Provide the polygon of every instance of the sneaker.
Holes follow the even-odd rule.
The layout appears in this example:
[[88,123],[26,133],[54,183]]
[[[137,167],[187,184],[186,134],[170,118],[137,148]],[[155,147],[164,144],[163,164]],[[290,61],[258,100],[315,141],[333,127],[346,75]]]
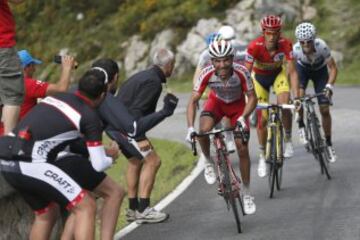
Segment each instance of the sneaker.
[[286,158],[290,158],[294,155],[294,151],[292,142],[290,140],[289,142],[285,142],[285,148],[284,157]]
[[211,185],[212,183],[213,185],[216,181],[216,176],[214,168],[214,164],[210,163],[207,163],[205,166],[204,175],[206,182]]
[[158,211],[153,208],[148,207],[141,213],[137,211],[136,212],[136,223],[140,224],[147,223],[159,223],[165,221],[169,216],[168,214]]
[[331,146],[327,146],[327,148],[329,155],[329,162],[332,163],[336,162],[337,158],[336,154],[335,156],[335,151],[333,147]]
[[228,152],[228,153],[232,153],[235,152],[236,148],[234,141],[230,140],[228,140],[224,143],[226,144],[226,148]]
[[254,214],[256,211],[256,206],[254,202],[254,197],[253,197],[249,194],[245,194],[243,197],[244,213],[250,215],[250,214]]
[[264,154],[260,154],[259,162],[257,172],[258,170],[258,176],[262,178],[266,176],[267,174],[267,167],[264,156],[262,155]]
[[128,222],[132,222],[136,220],[136,211],[131,209],[127,209],[126,212],[125,216],[127,221]]
[[308,140],[306,138],[305,128],[301,128],[298,130],[299,138],[300,142],[304,145],[307,145],[308,144]]

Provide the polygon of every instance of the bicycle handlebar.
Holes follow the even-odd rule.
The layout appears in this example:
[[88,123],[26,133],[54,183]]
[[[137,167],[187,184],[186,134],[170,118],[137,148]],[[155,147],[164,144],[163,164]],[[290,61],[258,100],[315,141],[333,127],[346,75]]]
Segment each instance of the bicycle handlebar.
[[[325,93],[323,92],[314,94],[306,95],[302,96],[304,97],[299,97],[298,99],[303,102],[306,101],[310,100],[314,98],[318,98],[317,97],[325,95]],[[331,97],[328,97],[328,101],[329,100],[331,107],[333,104]]]
[[239,125],[236,127],[225,128],[223,129],[212,129],[211,131],[203,133],[197,133],[195,132],[191,134],[191,143],[193,155],[196,156],[197,154],[196,141],[196,137],[201,137],[206,136],[213,135],[224,132],[229,131],[233,131],[237,129],[238,126],[239,129],[240,130],[235,132],[239,132],[242,139],[242,140],[246,142],[246,137],[244,132],[245,130],[243,126]]
[[269,109],[273,108],[288,109],[295,109],[295,105],[291,104],[280,104],[264,103],[259,103],[256,107],[256,109]]

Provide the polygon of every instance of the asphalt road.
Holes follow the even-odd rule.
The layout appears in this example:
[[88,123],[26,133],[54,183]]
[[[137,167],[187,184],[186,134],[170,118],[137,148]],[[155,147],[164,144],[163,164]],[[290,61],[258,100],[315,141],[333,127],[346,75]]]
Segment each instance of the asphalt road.
[[[122,239],[127,240],[163,240],[193,240],[197,239],[218,240],[222,239],[230,240],[235,239],[250,240],[285,240],[289,239],[296,240],[312,239],[317,240],[356,240],[360,239],[360,158],[358,152],[360,148],[360,106],[360,88],[351,87],[343,88],[335,88],[334,105],[332,109],[333,123],[333,140],[338,157],[338,161],[330,166],[333,179],[329,181],[320,172],[318,164],[298,141],[297,130],[294,125],[293,138],[295,149],[295,156],[284,163],[283,188],[280,192],[275,192],[274,200],[268,198],[268,185],[267,178],[262,179],[257,176],[257,148],[256,133],[253,129],[250,146],[252,165],[251,175],[252,179],[251,187],[257,206],[256,214],[242,218],[244,232],[239,235],[236,231],[234,219],[232,213],[226,210],[224,201],[216,193],[216,187],[207,185],[202,174],[196,178],[189,188],[164,210],[170,214],[170,219],[164,223],[143,225],[131,232]],[[184,142],[186,132],[185,107],[188,99],[188,95],[181,95],[179,107],[175,115],[151,131],[149,135]],[[233,163],[238,166],[236,159]]]

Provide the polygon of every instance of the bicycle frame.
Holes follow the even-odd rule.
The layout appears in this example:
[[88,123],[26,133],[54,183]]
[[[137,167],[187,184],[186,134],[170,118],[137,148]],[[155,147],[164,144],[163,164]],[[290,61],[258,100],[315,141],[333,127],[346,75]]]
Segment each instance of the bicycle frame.
[[321,94],[307,95],[302,98],[303,109],[304,108],[306,116],[306,130],[305,132],[309,141],[310,145],[310,149],[316,159],[319,161],[322,175],[325,172],[327,179],[331,179],[328,168],[327,159],[328,158],[325,141],[321,133],[321,126],[315,110],[315,103],[312,99],[323,94],[319,93]]
[[283,125],[281,119],[281,115],[282,109],[293,109],[294,105],[284,104],[279,105],[275,104],[258,104],[257,109],[265,109],[269,110],[269,114],[267,126],[267,133],[266,152],[265,158],[268,165],[269,163],[269,183],[270,193],[269,197],[271,198],[273,197],[275,182],[278,191],[280,189],[282,181],[282,167],[284,158],[283,153],[283,138],[284,140]]
[[[282,139],[280,138],[280,134],[275,133],[280,133],[280,131],[282,132],[283,127],[281,119],[281,109],[276,107],[272,107],[271,109],[270,107],[269,117],[267,127],[267,139],[266,150],[266,154],[265,158],[268,159],[276,159],[278,163],[282,164],[283,160],[283,158]],[[276,145],[276,156],[270,156],[271,152],[271,141],[274,134],[275,134],[276,134],[276,142],[275,147]],[[275,129],[276,131],[273,130]]]

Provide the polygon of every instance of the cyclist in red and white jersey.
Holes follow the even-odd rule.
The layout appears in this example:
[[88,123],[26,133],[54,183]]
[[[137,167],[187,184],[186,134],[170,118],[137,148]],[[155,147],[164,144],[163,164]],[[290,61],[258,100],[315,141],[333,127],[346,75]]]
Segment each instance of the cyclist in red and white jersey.
[[[233,27],[229,25],[224,25],[217,31],[219,32],[212,33],[207,36],[206,41],[207,47],[214,41],[219,41],[217,40],[223,39],[231,42],[232,46],[235,49],[233,62],[240,64],[244,64],[246,51],[246,45],[241,44],[241,42],[235,39],[235,31]],[[193,84],[195,85],[199,77],[201,71],[205,68],[212,65],[211,59],[211,55],[209,54],[208,47],[201,53],[193,78]],[[229,152],[235,151],[235,145],[233,141],[233,136],[232,132],[224,132],[227,148]],[[222,123],[228,127],[230,124],[227,118],[225,118]]]
[[[200,134],[209,131],[224,117],[229,118],[232,126],[236,126],[236,124],[241,124],[245,129],[249,130],[247,118],[254,109],[257,102],[250,75],[245,67],[233,62],[234,49],[232,47],[230,42],[223,40],[215,41],[209,45],[209,52],[211,56],[212,65],[202,70],[199,78],[195,86],[187,108],[188,133],[186,137],[187,141],[191,141],[191,134],[195,132],[194,123],[196,112],[196,106],[204,91],[207,86],[211,89],[209,97],[205,103],[200,118]],[[240,161],[240,170],[244,186],[244,209],[245,213],[252,214],[256,211],[256,207],[253,198],[250,194],[250,161],[248,145],[235,136],[235,141]],[[199,141],[202,151],[206,159],[206,164],[204,173],[206,181],[210,184],[215,184],[216,178],[213,162],[210,158],[210,146],[209,137],[200,137]],[[245,94],[249,100],[245,101]]]
[[[292,45],[291,41],[281,36],[281,32],[282,22],[280,17],[272,15],[264,17],[261,21],[261,26],[263,31],[263,35],[255,39],[249,44],[245,61],[245,65],[250,72],[251,70],[256,93],[259,103],[269,101],[269,91],[272,86],[277,98],[277,103],[282,104],[289,103],[290,97],[290,88],[287,76],[288,73],[290,77],[292,91],[295,98],[299,97],[299,90],[298,75],[295,68],[295,63],[292,54]],[[258,175],[263,178],[267,173],[265,161],[265,147],[267,135],[267,111],[263,110],[258,112],[259,113],[257,130],[260,147],[260,155],[258,169]],[[288,110],[283,110],[283,121],[285,132],[285,148],[284,157],[293,157],[293,148],[291,140],[291,112]],[[283,63],[286,63],[286,70]]]

